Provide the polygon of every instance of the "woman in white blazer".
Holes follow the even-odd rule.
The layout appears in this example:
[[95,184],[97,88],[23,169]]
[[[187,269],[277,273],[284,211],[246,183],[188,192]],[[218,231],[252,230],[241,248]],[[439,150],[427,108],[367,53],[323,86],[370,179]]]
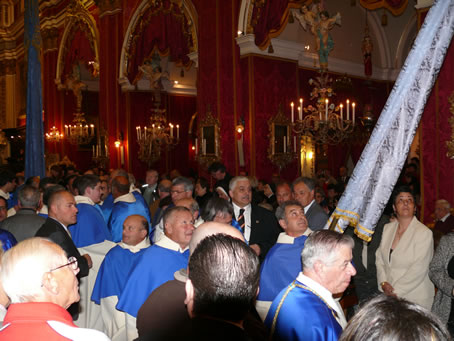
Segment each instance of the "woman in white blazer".
[[420,305],[430,310],[433,302],[434,294],[434,286],[428,276],[429,267],[433,254],[433,236],[431,231],[414,216],[416,208],[411,190],[408,186],[400,186],[394,193],[393,207],[397,218],[394,222],[385,225],[381,242],[376,252],[376,260],[378,289],[388,295],[404,298]]

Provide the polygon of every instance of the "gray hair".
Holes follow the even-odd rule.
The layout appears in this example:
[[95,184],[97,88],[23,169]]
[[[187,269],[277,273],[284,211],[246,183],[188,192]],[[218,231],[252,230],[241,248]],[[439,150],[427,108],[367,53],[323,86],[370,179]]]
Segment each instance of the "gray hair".
[[435,202],[435,205],[440,204],[441,206],[442,204],[445,209],[450,210],[451,206],[449,202],[448,201],[444,199],[440,199]]
[[314,179],[306,177],[300,177],[296,179],[295,179],[293,183],[292,184],[292,192],[297,184],[303,183],[308,187],[310,191],[314,190],[316,185],[316,181]]
[[162,220],[163,218],[163,223],[164,227],[173,216],[178,212],[187,212],[191,214],[192,217],[191,211],[187,208],[182,206],[175,206],[165,210]]
[[279,206],[278,206],[276,210],[275,215],[278,221],[281,220],[286,220],[285,217],[285,211],[286,207],[291,206],[297,206],[303,209],[305,209],[303,207],[298,201],[294,200],[290,200],[283,203]]
[[[43,293],[42,285],[43,275],[51,269],[61,265],[61,255],[65,253],[58,245],[47,239],[34,237],[36,238],[26,239],[7,251],[2,258],[2,268],[0,274],[0,280],[3,286],[4,291],[9,297],[12,303],[32,302]],[[59,247],[63,253],[58,253]]]
[[18,192],[18,200],[23,208],[31,208],[35,209],[38,207],[40,198],[40,191],[36,188],[30,185],[24,185]]
[[314,264],[318,261],[320,261],[327,265],[332,264],[336,259],[338,255],[339,246],[346,246],[353,249],[354,245],[354,241],[351,236],[328,230],[320,230],[312,233],[307,239],[301,254],[302,260],[303,270],[308,269],[313,269]]
[[250,179],[248,177],[244,176],[237,176],[233,178],[232,178],[229,184],[229,190],[232,191],[235,189],[236,185],[239,181],[248,181],[250,184]]
[[219,214],[225,215],[226,214],[230,214],[233,218],[234,212],[233,207],[231,203],[224,199],[216,197],[212,197],[206,204],[201,214],[202,218],[205,222],[214,221],[215,217]]
[[192,192],[194,188],[194,185],[190,179],[183,177],[180,176],[180,177],[175,178],[172,182],[172,186],[183,185],[185,191],[188,192]]

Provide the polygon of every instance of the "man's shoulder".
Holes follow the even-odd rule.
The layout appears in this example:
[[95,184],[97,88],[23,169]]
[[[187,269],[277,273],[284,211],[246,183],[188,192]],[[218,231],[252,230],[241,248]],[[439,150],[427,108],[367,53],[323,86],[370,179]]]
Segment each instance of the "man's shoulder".
[[254,214],[267,217],[268,218],[275,219],[275,216],[272,211],[269,210],[260,206],[253,204],[251,206],[251,212]]
[[59,231],[64,228],[56,221],[53,219],[48,217],[44,222],[43,224],[37,232],[36,236],[42,235],[42,233]]

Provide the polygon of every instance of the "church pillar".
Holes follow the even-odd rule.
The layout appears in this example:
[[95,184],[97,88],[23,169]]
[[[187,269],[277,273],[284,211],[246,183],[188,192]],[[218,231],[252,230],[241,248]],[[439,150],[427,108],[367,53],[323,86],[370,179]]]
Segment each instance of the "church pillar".
[[0,124],[4,124],[3,127],[13,128],[17,126],[16,114],[15,105],[15,95],[16,83],[15,85],[16,77],[16,59],[9,59],[1,62],[0,65],[0,88],[1,96],[3,104],[0,110],[1,112],[0,116],[3,116],[3,120],[0,119]]

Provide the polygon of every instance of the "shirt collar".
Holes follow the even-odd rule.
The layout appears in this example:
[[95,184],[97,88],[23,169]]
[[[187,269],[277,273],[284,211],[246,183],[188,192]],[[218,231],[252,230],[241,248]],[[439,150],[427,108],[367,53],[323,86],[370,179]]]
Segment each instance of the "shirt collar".
[[125,194],[116,198],[114,201],[114,203],[120,202],[124,202],[131,203],[136,202],[136,200],[133,194],[132,193],[129,193]]
[[441,217],[440,221],[445,222],[446,220],[450,215],[450,213],[446,214],[442,219]]
[[308,236],[313,232],[311,229],[307,228],[305,232],[300,236],[298,237],[293,237],[289,236],[286,232],[281,232],[279,235],[276,243],[283,244],[294,244],[294,242],[295,238],[298,238],[302,236]]
[[241,210],[239,209],[244,209],[246,213],[247,212],[250,211],[251,207],[251,204],[249,204],[246,206],[242,208],[237,205],[232,201],[232,204],[234,208],[235,212],[239,212]]
[[53,220],[61,225],[69,235],[71,235],[67,227],[62,223],[56,219],[52,217],[48,216],[48,218],[54,219]]
[[4,192],[1,188],[0,190],[0,197],[3,197],[5,200],[9,200],[9,193]]
[[95,204],[89,197],[77,195],[75,198],[76,204],[82,204],[80,203],[87,204],[94,206]]
[[165,235],[163,235],[163,236],[159,241],[155,243],[155,245],[171,250],[183,253],[187,250],[188,250],[189,246],[188,245],[185,249],[181,249],[180,245]]
[[132,253],[136,253],[140,251],[142,249],[146,248],[150,246],[150,243],[149,238],[146,237],[146,238],[136,245],[130,245],[126,244],[122,241],[123,242],[118,243],[119,246],[132,252]]
[[310,204],[305,207],[304,208],[304,213],[306,214],[307,212],[314,203],[315,201],[315,199],[313,199]]

